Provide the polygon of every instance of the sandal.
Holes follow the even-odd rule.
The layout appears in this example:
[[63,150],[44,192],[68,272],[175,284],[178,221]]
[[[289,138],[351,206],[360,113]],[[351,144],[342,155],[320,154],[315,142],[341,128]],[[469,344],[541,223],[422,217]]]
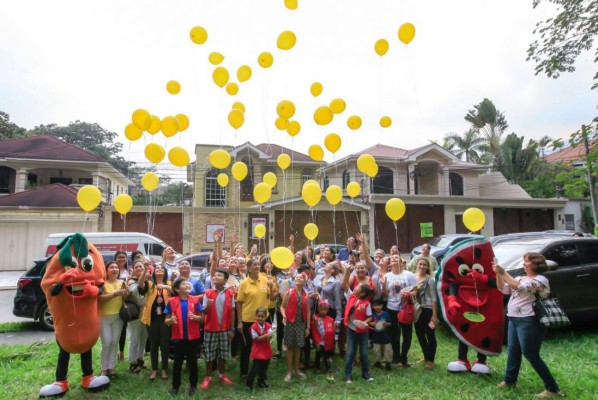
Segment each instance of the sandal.
[[151,374],[150,375],[149,380],[152,381],[156,379],[157,377],[158,371],[156,370],[152,370]]
[[108,376],[109,376],[111,380],[117,378],[117,375],[114,369],[108,371]]
[[140,373],[141,369],[138,364],[134,363],[131,363],[129,368],[131,372],[136,374]]
[[141,370],[142,369],[147,369],[147,366],[145,366],[145,363],[143,359],[141,359],[137,361],[137,363]]
[[162,370],[161,375],[161,379],[165,380],[168,379],[168,375],[166,370]]

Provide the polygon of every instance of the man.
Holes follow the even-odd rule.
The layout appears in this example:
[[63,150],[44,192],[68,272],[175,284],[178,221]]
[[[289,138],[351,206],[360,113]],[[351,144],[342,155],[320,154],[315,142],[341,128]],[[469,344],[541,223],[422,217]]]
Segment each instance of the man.
[[432,271],[432,276],[438,268],[438,263],[435,257],[431,256],[430,253],[431,248],[429,244],[426,243],[422,245],[422,254],[418,255],[411,259],[407,266],[409,271],[415,273],[418,260],[422,258],[426,258],[429,262],[430,267]]
[[347,246],[341,249],[337,255],[337,259],[341,261],[347,261],[352,250],[354,250],[358,251],[358,244],[357,240],[353,237],[349,237],[347,240]]

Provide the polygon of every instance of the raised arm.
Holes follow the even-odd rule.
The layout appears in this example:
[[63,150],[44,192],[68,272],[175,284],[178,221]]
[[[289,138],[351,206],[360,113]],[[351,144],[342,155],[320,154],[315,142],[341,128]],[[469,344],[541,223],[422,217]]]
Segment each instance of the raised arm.
[[218,267],[220,259],[222,258],[222,234],[217,230],[214,234],[214,238],[215,244],[212,256],[210,268],[210,276],[213,277]]

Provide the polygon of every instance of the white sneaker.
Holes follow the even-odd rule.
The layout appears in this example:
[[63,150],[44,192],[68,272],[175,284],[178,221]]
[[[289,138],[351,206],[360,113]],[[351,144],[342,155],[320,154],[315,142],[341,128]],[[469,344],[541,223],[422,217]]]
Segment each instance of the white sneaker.
[[469,371],[471,368],[468,360],[459,360],[459,359],[456,361],[450,362],[447,367],[447,371],[457,373],[465,372]]
[[484,374],[486,375],[491,374],[491,369],[485,364],[476,361],[471,368],[471,372],[478,374]]

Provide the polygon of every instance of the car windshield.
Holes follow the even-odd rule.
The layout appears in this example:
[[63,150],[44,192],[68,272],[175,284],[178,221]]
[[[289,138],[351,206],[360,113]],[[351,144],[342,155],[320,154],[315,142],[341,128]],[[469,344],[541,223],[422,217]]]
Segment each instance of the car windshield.
[[452,238],[444,237],[438,237],[433,239],[433,240],[429,242],[430,246],[432,246],[442,248],[446,247],[450,244],[453,239]]
[[494,254],[497,259],[499,264],[506,270],[513,270],[522,267],[523,255],[528,252],[539,252],[543,249],[543,244],[515,242],[509,243],[503,242],[498,244],[493,247]]

